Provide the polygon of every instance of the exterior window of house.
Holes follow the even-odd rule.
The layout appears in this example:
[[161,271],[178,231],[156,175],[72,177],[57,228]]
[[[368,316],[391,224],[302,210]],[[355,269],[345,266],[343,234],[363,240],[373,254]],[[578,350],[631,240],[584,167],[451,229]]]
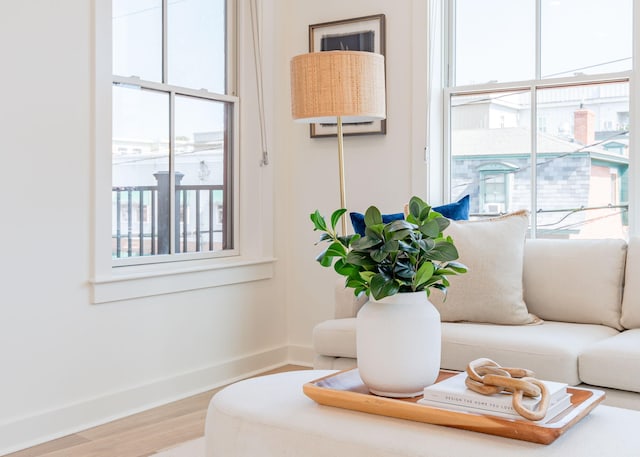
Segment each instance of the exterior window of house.
[[227,36],[232,21],[231,0],[112,0],[112,257],[116,265],[219,256],[230,252],[235,248],[233,203],[238,184],[232,180],[237,144],[235,144],[238,104],[232,72],[235,56]]
[[483,165],[478,169],[479,183],[479,206],[485,213],[495,215],[504,213],[506,208],[510,206],[509,201],[512,193],[513,179],[513,175],[517,171],[517,167],[513,165],[505,163],[495,163]]
[[524,0],[516,2],[509,0],[449,0],[448,45],[445,96],[446,148],[449,196],[453,201],[469,194],[472,217],[478,218],[527,208],[531,214],[531,236],[554,238],[627,238],[629,139],[629,90],[632,65],[632,0]]

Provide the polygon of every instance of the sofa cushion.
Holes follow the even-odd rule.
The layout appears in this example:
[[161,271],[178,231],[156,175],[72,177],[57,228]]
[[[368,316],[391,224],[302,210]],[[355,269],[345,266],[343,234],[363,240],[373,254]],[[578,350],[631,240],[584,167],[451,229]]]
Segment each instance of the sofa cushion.
[[[439,213],[446,218],[453,220],[469,220],[469,202],[470,196],[466,195],[457,201],[432,208],[435,211]],[[356,212],[350,212],[350,217],[354,231],[354,233],[364,236],[366,226],[364,220],[364,214]],[[405,218],[405,214],[407,214],[407,209],[405,204],[405,213],[400,213],[382,214],[382,219],[384,224],[397,220],[401,220]]]
[[442,368],[456,370],[464,370],[469,362],[477,358],[488,357],[503,366],[523,367],[533,370],[538,378],[562,382],[574,385],[580,383],[578,364],[579,356],[588,346],[619,333],[608,326],[544,321],[541,325],[527,326],[511,326],[465,323],[442,323]]
[[465,196],[454,202],[434,207],[432,209],[440,214],[445,217],[452,220],[469,220],[470,195],[465,195]]
[[627,252],[624,290],[621,314],[621,322],[622,326],[629,329],[634,328],[640,328],[640,281],[636,280],[640,277],[640,238],[632,238],[629,242]]
[[523,251],[528,222],[528,215],[526,211],[515,213],[491,219],[468,221],[452,221],[444,234],[452,237],[459,253],[459,260],[468,267],[468,272],[462,275],[448,277],[451,284],[446,299],[437,290],[430,294],[430,299],[440,312],[442,321],[459,321],[482,322],[498,324],[527,324],[535,321],[535,316],[530,315],[523,299],[522,284]]
[[328,356],[341,357],[356,358],[356,318],[345,318],[324,321],[316,325],[313,330],[312,339],[314,348],[317,354]]
[[[365,220],[364,221],[365,216],[363,213],[351,212],[350,217],[354,231],[354,233],[364,236],[366,227]],[[396,220],[403,220],[405,217],[404,213],[400,213],[382,214],[382,220],[384,224],[392,222]]]
[[585,382],[593,385],[640,392],[640,329],[634,329],[625,331],[613,337],[599,342],[592,345],[582,353],[579,359],[579,371],[581,379]]
[[621,330],[620,320],[622,292],[626,252],[626,241],[611,239],[595,240],[558,240],[539,239],[526,241],[524,263],[524,298],[530,312],[546,320],[580,323],[603,324]]

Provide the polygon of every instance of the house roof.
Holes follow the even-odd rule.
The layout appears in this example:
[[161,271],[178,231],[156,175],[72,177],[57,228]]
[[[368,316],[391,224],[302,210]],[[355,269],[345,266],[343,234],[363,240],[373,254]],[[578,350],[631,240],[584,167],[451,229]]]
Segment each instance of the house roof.
[[[481,129],[460,129],[452,131],[452,151],[455,156],[505,155],[524,154],[529,154],[531,145],[530,134],[530,129],[521,127],[513,128]],[[537,138],[538,152],[543,153],[595,152],[606,154],[606,149],[598,145],[586,148],[579,143],[562,139],[539,131]]]

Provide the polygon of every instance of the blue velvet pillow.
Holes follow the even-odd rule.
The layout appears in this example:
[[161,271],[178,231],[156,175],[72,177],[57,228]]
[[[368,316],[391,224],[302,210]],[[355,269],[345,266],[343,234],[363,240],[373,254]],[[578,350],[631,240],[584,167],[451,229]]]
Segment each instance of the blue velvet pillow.
[[470,196],[466,195],[456,202],[455,202],[432,208],[435,211],[439,212],[443,216],[449,219],[454,220],[469,220],[469,202]]
[[[350,216],[353,228],[355,233],[364,236],[366,226],[364,220],[364,214],[360,213],[352,212],[351,211]],[[395,220],[400,220],[404,219],[404,213],[396,213],[392,214],[382,214],[383,223],[386,224]]]
[[[447,218],[453,220],[469,220],[469,195],[467,195],[456,202],[431,208]],[[354,232],[364,237],[365,230],[364,214],[351,211],[350,216]],[[396,220],[400,220],[404,219],[404,213],[395,213],[391,214],[382,214],[383,223],[388,223]]]

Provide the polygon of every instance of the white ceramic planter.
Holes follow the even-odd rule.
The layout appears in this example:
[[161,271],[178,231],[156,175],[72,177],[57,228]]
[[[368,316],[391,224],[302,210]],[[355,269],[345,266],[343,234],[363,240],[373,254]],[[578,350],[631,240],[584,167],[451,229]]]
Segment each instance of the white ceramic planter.
[[425,387],[434,383],[439,373],[441,354],[441,336],[440,315],[424,292],[400,293],[380,300],[370,299],[358,312],[356,321],[357,357],[360,376],[371,392],[378,395],[393,397],[410,397],[421,395]]

